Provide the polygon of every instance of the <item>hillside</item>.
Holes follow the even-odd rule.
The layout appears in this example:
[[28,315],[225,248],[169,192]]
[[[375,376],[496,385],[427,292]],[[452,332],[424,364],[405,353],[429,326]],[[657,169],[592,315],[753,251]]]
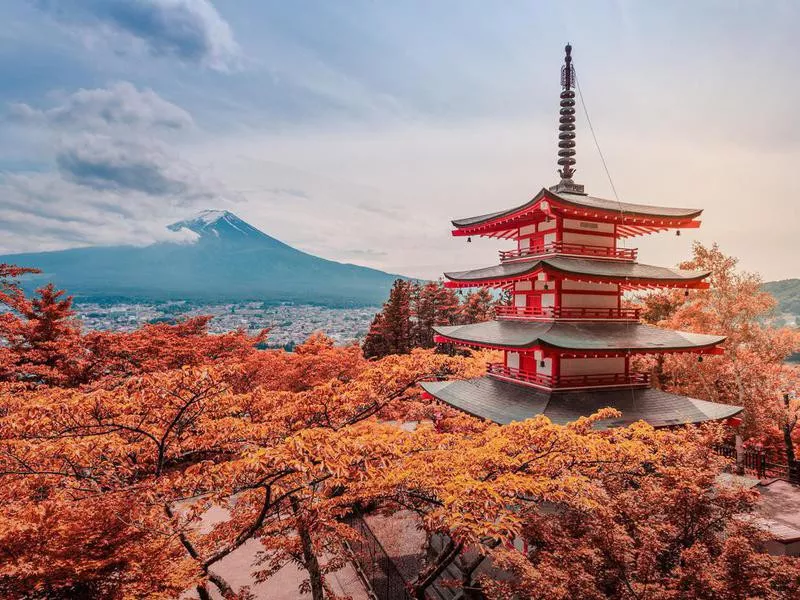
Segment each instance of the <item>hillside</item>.
[[379,305],[385,300],[392,283],[398,276],[365,267],[328,260],[302,252],[266,234],[227,211],[207,210],[192,218],[169,225],[171,230],[190,229],[199,235],[194,243],[160,243],[143,247],[121,246],[86,247],[51,252],[29,253],[0,256],[0,262],[40,268],[42,273],[27,279],[25,287],[35,287],[51,281],[82,300],[113,299],[124,301],[196,300],[209,303],[252,300],[274,302],[316,303],[331,306]]
[[778,302],[777,312],[782,313],[788,313],[796,316],[800,316],[800,279],[789,279],[764,283],[762,287],[766,291],[773,295]]

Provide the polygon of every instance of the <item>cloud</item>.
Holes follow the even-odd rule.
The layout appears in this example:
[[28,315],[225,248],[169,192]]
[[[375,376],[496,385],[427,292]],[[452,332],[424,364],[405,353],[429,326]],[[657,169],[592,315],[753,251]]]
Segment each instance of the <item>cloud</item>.
[[139,90],[129,82],[122,81],[114,84],[107,88],[89,89],[81,89],[65,97],[59,105],[48,109],[36,109],[27,104],[21,103],[10,105],[9,115],[13,120],[24,123],[39,123],[62,128],[93,129],[120,126],[140,129],[153,128],[163,128],[177,130],[191,128],[194,121],[189,113],[180,107],[164,99],[150,89]]
[[[208,0],[37,0],[37,5],[63,22],[76,24],[90,34],[98,34],[121,50],[125,50],[120,43],[133,40],[155,56],[171,56],[188,63],[202,64],[216,70],[226,70],[234,66],[239,55],[239,49],[233,37],[230,27]],[[119,39],[121,32],[128,40]]]
[[106,88],[82,90],[61,96],[54,106],[35,109],[26,103],[12,106],[11,115],[26,137],[40,139],[44,157],[52,161],[54,169],[0,174],[0,228],[3,232],[0,251],[57,249],[72,246],[91,245],[146,244],[158,241],[187,241],[185,234],[167,233],[163,225],[211,202],[224,205],[231,194],[208,175],[208,168],[201,169],[180,158],[172,144],[180,144],[187,133],[196,134],[191,115],[180,107],[165,100],[150,90],[139,90],[129,83],[121,82]]
[[57,153],[56,162],[59,170],[64,177],[72,182],[99,190],[129,190],[142,192],[155,196],[185,194],[189,189],[186,172],[168,158],[166,154],[154,145],[146,146],[133,142],[116,140],[107,136],[97,135],[85,135],[71,142]]
[[197,237],[190,232],[169,232],[163,224],[184,214],[186,209],[169,199],[134,191],[103,190],[79,185],[63,178],[57,173],[27,173],[0,176],[0,230],[4,231],[0,244],[0,254],[12,252],[53,250],[68,247],[95,245],[144,245],[160,241],[189,242]]

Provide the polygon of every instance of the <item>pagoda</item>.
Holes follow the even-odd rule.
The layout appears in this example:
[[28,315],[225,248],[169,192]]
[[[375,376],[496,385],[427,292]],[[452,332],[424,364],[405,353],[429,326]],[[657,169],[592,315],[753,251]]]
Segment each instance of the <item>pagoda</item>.
[[601,423],[606,427],[625,426],[640,419],[659,427],[726,419],[740,412],[743,408],[699,400],[651,388],[649,374],[631,371],[631,356],[676,353],[721,354],[724,337],[668,330],[640,324],[640,309],[623,307],[622,294],[629,290],[683,289],[688,296],[691,290],[706,289],[708,272],[689,271],[637,263],[637,249],[625,247],[623,240],[657,232],[699,227],[702,209],[665,207],[626,203],[589,196],[575,181],[575,73],[568,44],[561,77],[558,159],[560,183],[540,191],[523,205],[492,213],[453,221],[453,236],[482,236],[515,241],[515,248],[500,251],[498,265],[459,272],[445,273],[447,288],[484,286],[508,291],[511,303],[497,308],[495,321],[434,328],[436,342],[502,350],[503,362],[489,364],[485,376],[469,380],[422,382],[426,394],[469,414],[503,424],[543,414],[556,423],[566,423],[608,406],[619,410],[622,417]]

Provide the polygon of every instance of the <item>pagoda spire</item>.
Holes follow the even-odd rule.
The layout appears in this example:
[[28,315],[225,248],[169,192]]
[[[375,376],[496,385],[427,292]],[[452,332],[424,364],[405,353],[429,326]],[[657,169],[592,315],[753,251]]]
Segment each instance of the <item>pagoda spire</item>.
[[558,171],[561,181],[550,189],[556,192],[565,192],[583,194],[583,186],[574,183],[572,177],[575,172],[576,159],[575,140],[575,73],[571,57],[572,46],[568,43],[565,47],[565,55],[564,64],[561,69],[561,83],[559,128],[558,157],[557,163],[560,167]]

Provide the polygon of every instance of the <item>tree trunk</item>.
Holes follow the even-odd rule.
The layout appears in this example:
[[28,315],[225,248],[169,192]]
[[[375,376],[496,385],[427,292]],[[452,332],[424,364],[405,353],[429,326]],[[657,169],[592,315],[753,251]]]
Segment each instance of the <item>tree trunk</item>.
[[451,538],[445,547],[430,566],[425,573],[421,574],[419,578],[412,584],[414,598],[417,600],[426,600],[426,590],[457,557],[463,548],[462,544],[456,544]]
[[[300,538],[303,555],[304,566],[309,574],[313,600],[324,600],[324,580],[321,568],[317,557],[314,552],[312,539],[309,531],[305,524],[298,520],[298,533]],[[291,498],[291,503],[295,516],[299,511],[298,505],[295,498]]]
[[664,390],[667,378],[664,372],[664,357],[662,354],[658,354],[656,361],[656,365],[654,369],[655,377],[657,383],[658,389]]
[[485,558],[483,554],[479,553],[471,562],[461,565],[460,568],[463,574],[462,581],[462,589],[465,599],[475,599],[482,598],[483,594],[473,580],[473,575]]

